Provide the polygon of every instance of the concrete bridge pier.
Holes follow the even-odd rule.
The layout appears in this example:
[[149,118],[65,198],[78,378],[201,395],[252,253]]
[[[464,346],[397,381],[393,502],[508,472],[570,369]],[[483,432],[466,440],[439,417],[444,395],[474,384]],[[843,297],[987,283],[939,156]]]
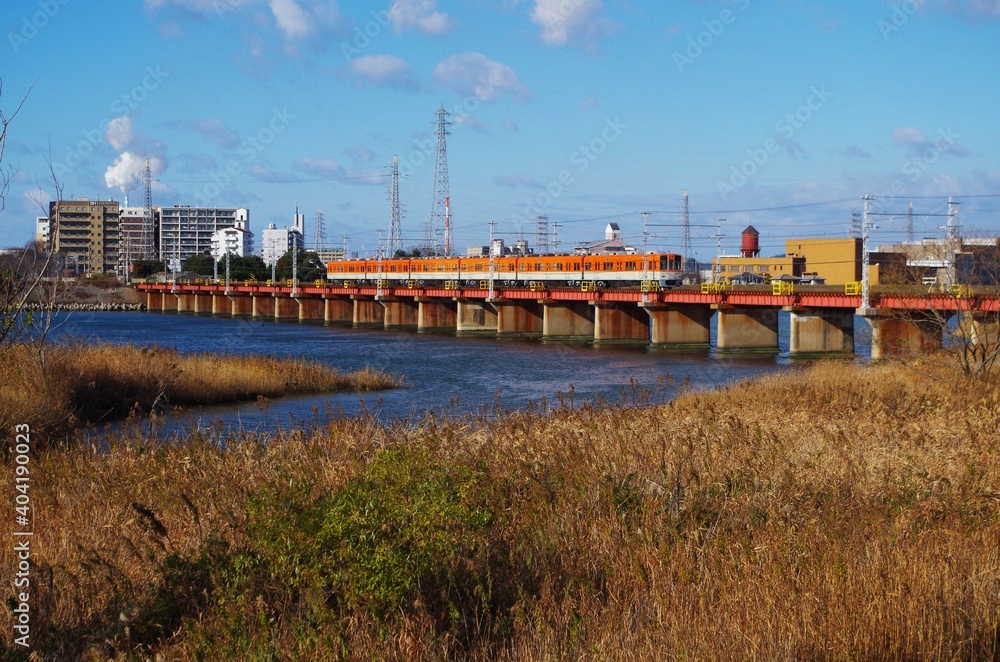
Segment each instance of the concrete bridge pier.
[[457,328],[457,302],[453,299],[430,297],[417,297],[418,306],[417,325],[418,331],[425,332],[455,332]]
[[148,291],[146,294],[146,307],[147,311],[159,311],[163,310],[163,304],[164,294],[156,292]]
[[253,298],[250,296],[238,294],[230,294],[226,296],[228,297],[231,303],[231,314],[234,316],[252,316]]
[[178,297],[176,293],[171,292],[169,293],[163,293],[161,311],[178,312]]
[[213,296],[210,294],[195,294],[193,297],[193,311],[197,314],[212,314]]
[[542,304],[533,301],[503,300],[495,298],[487,301],[497,312],[497,336],[502,337],[537,337],[543,335],[543,317]]
[[194,303],[194,295],[186,293],[178,293],[176,296],[176,312],[192,312]]
[[963,318],[960,322],[972,343],[991,350],[997,347],[1000,342],[1000,313],[981,313],[968,311],[962,313]]
[[672,305],[639,303],[640,308],[645,310],[650,320],[650,341],[653,347],[676,349],[708,349],[710,345],[710,323],[713,311],[709,305]]
[[540,301],[543,307],[543,327],[542,338],[550,340],[593,340],[595,331],[595,308],[588,302],[547,300]]
[[383,308],[383,327],[389,329],[410,329],[418,327],[418,310],[421,305],[411,299],[402,299],[388,295],[376,296],[377,301]]
[[298,306],[295,300],[290,296],[284,296],[276,294],[273,298],[274,306],[274,319],[298,319]]
[[298,317],[299,321],[316,320],[325,320],[324,303],[321,299],[310,296],[297,295],[292,298],[298,303]]
[[872,327],[872,340],[871,359],[879,360],[894,356],[903,356],[935,351],[943,346],[943,322],[934,317],[934,313],[915,311],[898,311],[893,313],[871,309],[858,309],[857,314],[864,316]]
[[854,311],[837,309],[813,309],[798,307],[785,307],[790,314],[790,355],[854,355]]
[[330,324],[336,323],[349,324],[353,324],[354,308],[354,302],[348,298],[341,296],[337,296],[323,295],[324,301],[324,322]]
[[606,344],[637,343],[648,344],[650,339],[650,331],[649,316],[633,303],[627,303],[591,301],[594,317],[593,342],[597,344]]
[[767,306],[746,306],[736,307],[724,304],[715,304],[714,306],[718,311],[717,348],[722,351],[743,352],[777,352],[779,348],[778,339],[778,308]]
[[373,297],[361,295],[351,295],[353,302],[353,325],[356,327],[375,327],[384,328],[385,324],[385,307]]
[[493,334],[497,332],[497,312],[483,301],[456,298],[456,330],[459,335]]
[[212,307],[211,311],[213,315],[231,315],[232,313],[231,303],[225,294],[212,294]]
[[261,293],[252,295],[252,316],[255,318],[264,318],[271,319],[275,318],[275,298],[273,294],[269,293]]

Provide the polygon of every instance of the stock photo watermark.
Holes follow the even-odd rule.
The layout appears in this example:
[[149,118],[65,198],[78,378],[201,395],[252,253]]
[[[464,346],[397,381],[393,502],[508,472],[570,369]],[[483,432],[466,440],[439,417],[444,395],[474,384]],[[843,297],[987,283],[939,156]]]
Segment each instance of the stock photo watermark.
[[15,591],[12,601],[14,645],[26,648],[30,647],[31,627],[31,543],[34,530],[30,493],[30,459],[31,444],[30,427],[26,424],[17,424],[15,428],[15,441],[13,445],[14,475],[14,494],[15,514],[12,541],[16,566],[11,573],[13,577],[12,584]]
[[[704,20],[702,24],[703,29],[696,34],[687,38],[685,48],[681,51],[674,51],[672,58],[679,73],[683,73],[684,69],[692,64],[706,52],[725,32],[727,27],[735,23],[739,14],[731,9],[724,9],[716,18]],[[735,0],[734,5],[739,12],[744,12],[751,4],[751,0]]]
[[22,17],[20,28],[17,32],[8,32],[8,40],[14,53],[18,54],[22,48],[41,33],[60,12],[65,5],[69,4],[70,0],[42,0],[36,4],[36,11]]
[[569,161],[573,168],[566,168],[562,170],[544,186],[542,191],[533,196],[525,199],[525,208],[521,215],[512,215],[511,220],[514,224],[525,222],[544,212],[549,207],[569,188],[576,184],[576,175],[584,173],[629,128],[619,117],[606,119],[603,127],[594,138],[585,144],[581,144],[569,157]]
[[889,41],[892,35],[904,26],[924,7],[926,0],[904,0],[904,2],[892,5],[892,12],[888,18],[879,20],[877,24],[880,33],[884,41]]
[[[64,179],[66,175],[80,166],[84,159],[90,155],[105,142],[105,137],[114,119],[105,118],[95,127],[82,132],[82,139],[67,148],[62,160],[53,163],[53,173],[59,179]],[[149,95],[161,85],[163,81],[170,77],[170,73],[163,70],[160,65],[148,65],[144,71],[144,75],[138,83],[115,99],[110,106],[110,110],[118,117],[126,116],[148,99]]]
[[760,147],[746,150],[748,158],[738,165],[730,166],[730,179],[717,181],[717,190],[724,202],[731,195],[744,186],[767,164],[771,156],[782,149],[782,140],[792,140],[796,133],[835,95],[826,89],[825,84],[810,87],[810,93],[806,100],[795,109],[777,120],[774,126],[776,137],[766,139]]
[[288,111],[287,106],[280,109],[274,108],[266,125],[260,129],[257,133],[243,141],[237,149],[238,158],[231,158],[223,168],[214,172],[210,176],[212,180],[195,191],[194,198],[195,206],[206,207],[223,192],[226,186],[231,184],[235,176],[241,174],[246,166],[254,162],[266,148],[272,144],[278,135],[287,129],[296,116]]

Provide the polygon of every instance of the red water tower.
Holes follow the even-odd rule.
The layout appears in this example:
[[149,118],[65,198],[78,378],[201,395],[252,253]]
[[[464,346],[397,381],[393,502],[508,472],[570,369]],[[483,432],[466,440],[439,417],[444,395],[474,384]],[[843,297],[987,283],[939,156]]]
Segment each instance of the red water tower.
[[741,252],[741,256],[745,258],[755,258],[759,256],[759,232],[751,225],[742,231]]

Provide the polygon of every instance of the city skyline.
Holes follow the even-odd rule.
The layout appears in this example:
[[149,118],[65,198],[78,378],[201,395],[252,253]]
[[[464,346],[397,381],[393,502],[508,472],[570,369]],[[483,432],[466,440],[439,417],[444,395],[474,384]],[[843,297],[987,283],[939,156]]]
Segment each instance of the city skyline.
[[[559,227],[560,248],[601,237],[607,222],[619,223],[626,241],[640,243],[644,211],[650,211],[651,248],[678,250],[682,191],[690,191],[693,255],[706,262],[717,252],[717,217],[726,217],[724,252],[735,252],[741,228],[753,223],[767,252],[781,251],[784,236],[844,237],[863,194],[876,195],[879,214],[904,214],[913,200],[918,236],[940,236],[948,195],[962,203],[960,220],[967,235],[1000,233],[1000,132],[994,127],[1000,83],[1000,8],[995,3],[911,1],[832,6],[810,3],[684,1],[667,6],[621,0],[479,0],[475,2],[400,1],[352,4],[313,0],[149,0],[124,4],[44,0],[7,7],[4,18],[3,110],[9,114],[26,93],[25,105],[10,127],[4,162],[16,169],[0,224],[0,246],[22,245],[34,235],[34,218],[55,194],[45,158],[50,157],[66,198],[141,199],[141,169],[149,157],[154,173],[153,204],[250,208],[254,233],[272,224],[288,226],[296,205],[309,215],[322,207],[331,244],[348,234],[352,251],[370,252],[389,229],[388,173],[394,156],[399,158],[403,245],[419,245],[432,205],[435,112],[442,103],[449,116],[448,154],[456,252],[488,240],[490,220],[510,243],[522,233],[533,245],[536,214]],[[875,242],[898,241],[906,228],[902,218],[879,215]]]

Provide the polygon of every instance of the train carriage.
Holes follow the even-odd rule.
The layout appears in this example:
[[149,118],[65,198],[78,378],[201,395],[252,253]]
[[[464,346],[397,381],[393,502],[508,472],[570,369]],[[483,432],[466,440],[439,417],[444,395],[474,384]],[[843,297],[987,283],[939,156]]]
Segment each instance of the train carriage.
[[334,284],[360,283],[367,284],[383,281],[393,285],[415,282],[423,286],[446,286],[450,283],[474,287],[491,278],[504,287],[527,287],[540,282],[550,287],[568,286],[574,287],[584,283],[603,288],[650,286],[655,283],[657,287],[666,288],[681,285],[682,259],[679,254],[665,253],[633,254],[583,255],[570,254],[537,256],[533,255],[465,258],[449,257],[334,260],[327,264],[327,279]]

